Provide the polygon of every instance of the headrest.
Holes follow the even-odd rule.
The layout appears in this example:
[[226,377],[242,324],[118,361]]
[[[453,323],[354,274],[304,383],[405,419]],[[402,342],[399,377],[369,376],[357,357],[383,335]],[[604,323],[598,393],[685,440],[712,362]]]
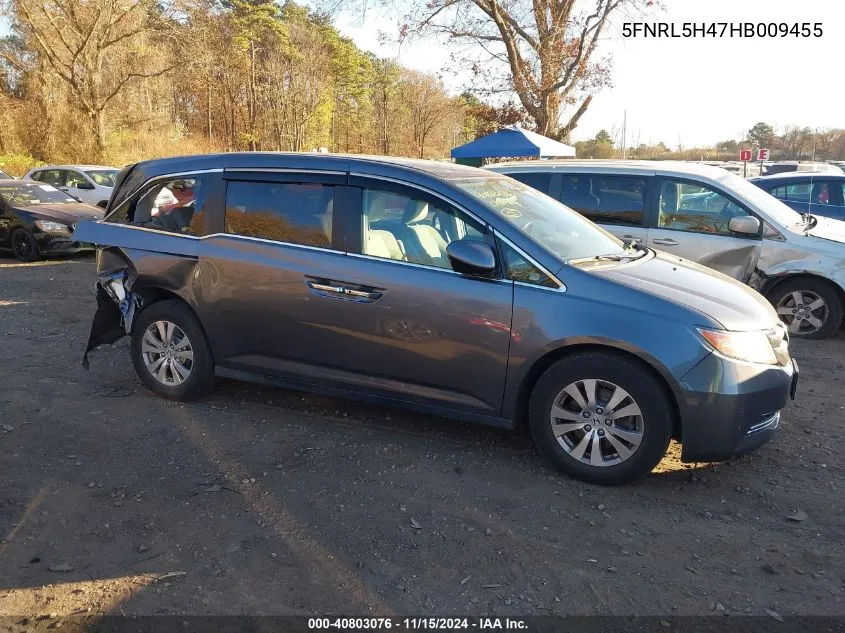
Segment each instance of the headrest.
[[372,191],[366,193],[367,199],[367,218],[370,223],[383,219],[386,213],[386,206],[385,195],[380,192],[370,192]]
[[428,216],[429,208],[428,203],[418,200],[409,199],[405,206],[403,217],[403,224],[409,224],[423,220]]

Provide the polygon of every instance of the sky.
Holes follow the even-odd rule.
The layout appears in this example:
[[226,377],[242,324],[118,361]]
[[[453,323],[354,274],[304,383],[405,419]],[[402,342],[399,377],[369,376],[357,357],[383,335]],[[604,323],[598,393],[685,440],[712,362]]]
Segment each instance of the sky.
[[[613,55],[612,87],[598,93],[572,136],[575,141],[594,137],[603,128],[620,138],[623,119],[627,110],[628,144],[662,142],[671,148],[710,145],[725,139],[738,139],[757,121],[766,121],[780,128],[787,125],[845,128],[845,81],[842,70],[845,63],[845,3],[841,0],[660,0],[663,9],[652,14],[655,21],[673,23],[679,33],[684,22],[732,22],[821,23],[823,34],[821,38],[737,38],[653,39],[622,37],[622,19],[618,19],[601,43],[597,55]],[[441,44],[418,42],[400,49],[379,42],[378,30],[396,34],[396,24],[387,16],[369,14],[364,22],[352,15],[339,14],[336,25],[361,48],[394,58],[411,68],[438,73],[448,61],[449,53]],[[458,92],[461,86],[444,76],[448,87]]]
[[[618,18],[601,43],[597,54],[613,56],[612,87],[599,92],[572,136],[575,141],[594,137],[599,130],[606,129],[620,141],[623,118],[627,112],[627,144],[664,142],[670,148],[710,145],[725,139],[739,139],[757,121],[766,121],[781,129],[786,125],[845,128],[845,82],[842,70],[845,60],[845,0],[660,0],[662,9],[652,14],[652,20],[673,23],[679,32],[685,22],[707,23],[730,22],[821,23],[823,34],[820,38],[745,38],[733,37],[682,39],[622,38],[622,17]],[[361,48],[388,57],[416,69],[440,74],[449,60],[449,49],[440,42],[417,41],[400,49],[396,44],[384,43],[378,32],[397,34],[396,18],[370,10],[363,21],[359,15],[339,13],[335,25]],[[449,90],[461,92],[461,76],[443,76]],[[6,30],[0,21],[0,35]]]

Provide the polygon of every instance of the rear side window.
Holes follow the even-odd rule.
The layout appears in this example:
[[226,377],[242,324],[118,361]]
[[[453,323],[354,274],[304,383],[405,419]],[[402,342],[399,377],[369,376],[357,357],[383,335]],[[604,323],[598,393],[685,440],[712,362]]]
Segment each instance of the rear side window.
[[38,178],[39,181],[57,187],[61,187],[65,186],[65,179],[66,173],[62,170],[47,170],[39,173]]
[[184,175],[177,178],[160,179],[147,184],[139,194],[126,201],[106,217],[107,222],[137,226],[194,236],[201,236],[205,234],[205,222],[208,191],[212,185],[208,175]]
[[548,194],[550,193],[551,174],[538,172],[516,172],[518,173],[508,174],[513,178],[543,193]]
[[579,175],[563,174],[559,199],[564,204],[577,211],[596,223],[617,225],[640,226],[644,225],[644,217],[646,182],[644,178],[629,176],[615,176],[599,174],[591,175]]
[[809,181],[807,182],[779,186],[769,191],[770,194],[779,199],[786,201],[805,203],[810,203],[811,187]]
[[270,183],[239,181],[230,181],[227,186],[225,220],[225,229],[227,233],[294,244],[326,248],[332,247],[332,221],[334,201],[334,186],[311,183]]

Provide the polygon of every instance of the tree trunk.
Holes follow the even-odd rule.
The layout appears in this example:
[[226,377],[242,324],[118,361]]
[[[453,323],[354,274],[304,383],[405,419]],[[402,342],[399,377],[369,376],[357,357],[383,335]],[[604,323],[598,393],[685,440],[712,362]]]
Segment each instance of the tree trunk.
[[211,82],[209,81],[207,85],[207,137],[210,142],[212,139],[212,97]]

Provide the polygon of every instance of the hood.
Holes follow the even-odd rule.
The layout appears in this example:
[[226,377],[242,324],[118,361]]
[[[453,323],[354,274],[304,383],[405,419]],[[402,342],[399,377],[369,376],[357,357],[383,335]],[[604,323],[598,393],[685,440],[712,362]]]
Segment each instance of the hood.
[[778,322],[777,314],[768,301],[755,291],[730,277],[683,259],[663,253],[657,253],[655,257],[629,264],[590,272],[612,281],[634,288],[687,307],[710,317],[728,330],[741,331],[757,330],[770,328]]
[[816,216],[818,219],[816,226],[807,233],[811,236],[839,243],[845,243],[845,221],[838,220],[831,218]]
[[51,204],[26,205],[16,206],[14,210],[26,213],[34,219],[55,221],[70,225],[82,220],[103,219],[103,210],[99,208],[79,203],[61,204]]

